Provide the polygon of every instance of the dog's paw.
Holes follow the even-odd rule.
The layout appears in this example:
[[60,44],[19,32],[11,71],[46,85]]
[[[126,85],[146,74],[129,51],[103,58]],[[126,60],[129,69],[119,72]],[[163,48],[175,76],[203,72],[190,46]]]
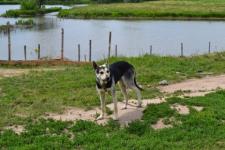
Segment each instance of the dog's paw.
[[104,119],[104,117],[105,116],[101,115],[95,119],[97,120],[95,121],[100,120]]

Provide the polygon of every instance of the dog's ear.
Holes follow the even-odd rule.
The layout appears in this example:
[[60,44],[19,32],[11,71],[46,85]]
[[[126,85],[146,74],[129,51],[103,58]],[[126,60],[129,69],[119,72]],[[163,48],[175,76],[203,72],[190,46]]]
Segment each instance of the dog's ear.
[[98,67],[98,66],[94,60],[92,63],[94,69],[96,70]]

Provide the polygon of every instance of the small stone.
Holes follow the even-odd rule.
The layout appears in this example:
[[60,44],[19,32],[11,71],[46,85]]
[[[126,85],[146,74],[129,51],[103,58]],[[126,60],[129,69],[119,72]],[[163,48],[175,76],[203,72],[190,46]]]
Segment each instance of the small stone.
[[168,81],[167,80],[163,80],[159,82],[159,85],[168,85]]

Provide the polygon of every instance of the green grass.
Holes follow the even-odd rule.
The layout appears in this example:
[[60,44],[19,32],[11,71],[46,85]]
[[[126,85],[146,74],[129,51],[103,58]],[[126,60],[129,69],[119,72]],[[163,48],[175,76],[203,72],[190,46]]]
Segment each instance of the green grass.
[[68,18],[102,18],[125,19],[181,19],[224,19],[225,15],[225,0],[208,0],[204,1],[198,0],[161,0],[159,1],[154,1],[138,3],[128,3],[106,4],[90,4],[88,7],[74,8],[67,10],[61,10],[58,16]]
[[[184,99],[176,98],[171,98],[165,103],[157,105],[150,105],[145,111],[142,121],[136,121],[130,124],[129,127],[124,128],[120,128],[117,122],[111,121],[105,126],[98,125],[92,122],[84,121],[77,121],[76,123],[55,121],[51,120],[44,120],[42,119],[34,121],[32,119],[26,122],[26,131],[20,135],[18,135],[9,130],[3,131],[0,135],[0,144],[1,148],[22,149],[129,149],[189,149],[225,149],[225,126],[224,122],[225,116],[225,91],[218,91],[218,92],[202,97],[188,98]],[[172,116],[178,121],[181,121],[181,124],[174,124],[173,128],[156,131],[151,128],[151,124],[156,122],[160,117],[168,118]],[[204,107],[203,112],[198,112],[192,109],[190,114],[186,116],[179,115],[174,111],[169,108],[169,104],[179,103],[184,104],[190,107],[198,105]]]
[[38,15],[42,15],[48,13],[60,11],[62,9],[59,7],[54,7],[46,9],[32,10],[9,10],[5,12],[7,13],[1,15],[4,17],[33,17]]
[[[50,71],[40,72],[34,71],[29,74],[21,76],[9,78],[4,78],[0,80],[0,115],[2,116],[0,120],[0,127],[12,124],[22,124],[26,118],[19,116],[26,116],[34,118],[38,118],[39,117],[47,112],[61,112],[65,106],[72,106],[88,108],[95,106],[99,106],[99,99],[95,87],[95,75],[91,64],[85,64],[81,66],[65,66],[65,70]],[[143,98],[150,98],[162,95],[156,87],[161,80],[168,80],[170,83],[184,80],[193,77],[202,77],[200,73],[209,72],[216,74],[220,74],[225,72],[225,53],[214,53],[214,54],[199,56],[181,58],[177,57],[144,56],[140,57],[122,58],[113,58],[109,61],[112,62],[119,60],[125,60],[131,63],[135,66],[137,74],[137,81],[146,89],[142,92]],[[123,100],[121,92],[117,92],[119,100]],[[134,92],[129,93],[130,97],[136,98]],[[110,96],[107,97],[107,102],[111,102]]]

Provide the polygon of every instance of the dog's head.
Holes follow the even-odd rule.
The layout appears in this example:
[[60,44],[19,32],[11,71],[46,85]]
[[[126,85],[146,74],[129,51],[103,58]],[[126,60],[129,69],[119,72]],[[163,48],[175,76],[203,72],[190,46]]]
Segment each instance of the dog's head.
[[93,68],[94,68],[97,80],[102,84],[106,84],[110,79],[110,73],[109,66],[108,64],[104,64],[99,66],[96,64],[97,63],[93,61]]

